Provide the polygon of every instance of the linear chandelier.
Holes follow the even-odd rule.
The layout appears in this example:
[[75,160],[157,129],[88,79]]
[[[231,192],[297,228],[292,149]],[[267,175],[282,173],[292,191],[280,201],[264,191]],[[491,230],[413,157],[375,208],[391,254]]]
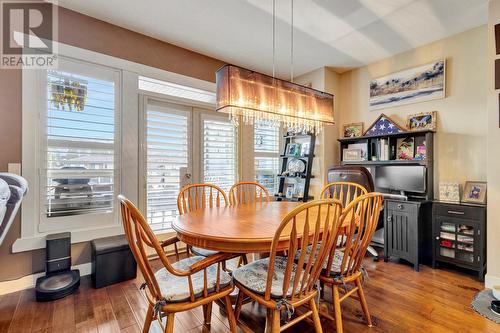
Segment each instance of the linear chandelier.
[[232,121],[238,126],[240,119],[247,124],[257,121],[265,121],[277,124],[282,123],[292,130],[299,132],[320,132],[324,123],[333,124],[333,95],[294,83],[232,65],[225,65],[216,72],[217,92],[217,102],[216,109],[220,112],[228,113]]
[[293,82],[293,0],[291,0],[292,7],[291,32],[291,81],[282,80],[275,77],[275,22],[276,18],[275,11],[275,0],[273,0],[273,75],[270,76],[233,65],[226,65],[217,70],[216,75],[217,96],[216,111],[226,113],[237,127],[241,119],[246,124],[251,124],[255,121],[264,121],[277,126],[281,123],[285,125],[289,131],[319,133],[322,129],[324,124],[334,124],[333,111],[333,95],[328,93],[313,89]]

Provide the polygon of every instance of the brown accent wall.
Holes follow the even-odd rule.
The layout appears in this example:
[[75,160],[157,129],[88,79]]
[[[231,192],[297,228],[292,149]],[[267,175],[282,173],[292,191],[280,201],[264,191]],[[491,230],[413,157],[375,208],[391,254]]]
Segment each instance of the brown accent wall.
[[[63,43],[143,64],[184,75],[208,81],[215,82],[215,71],[224,64],[222,61],[125,29],[85,15],[60,7],[59,12],[59,40]],[[21,163],[22,86],[21,71],[1,69],[0,74],[0,171],[6,171],[8,162]],[[44,270],[44,252],[40,250],[11,254],[12,243],[20,236],[20,218],[18,215],[0,249],[0,282],[17,278]],[[89,243],[74,244],[72,248],[73,258],[73,264],[80,264],[90,261],[90,248]]]

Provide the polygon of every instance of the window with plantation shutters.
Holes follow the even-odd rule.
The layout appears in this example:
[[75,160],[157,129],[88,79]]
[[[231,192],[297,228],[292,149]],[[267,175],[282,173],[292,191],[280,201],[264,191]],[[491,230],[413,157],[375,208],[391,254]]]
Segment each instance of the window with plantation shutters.
[[48,70],[46,76],[46,112],[41,114],[42,130],[42,143],[44,155],[41,171],[41,193],[42,213],[48,219],[58,217],[88,214],[104,214],[113,212],[116,192],[117,162],[116,154],[118,129],[117,122],[117,101],[118,77],[115,70],[65,61],[61,63],[60,70]]
[[228,192],[231,186],[236,182],[237,176],[237,140],[236,129],[233,123],[221,117],[213,118],[208,117],[203,119],[203,179],[204,183],[211,183],[221,187],[224,191]]
[[277,187],[277,175],[279,171],[279,164],[280,128],[274,124],[264,121],[257,121],[254,125],[254,164],[255,180],[265,186],[269,191],[272,194],[276,193]]
[[146,117],[146,169],[147,219],[154,232],[165,232],[171,230],[171,223],[177,215],[177,196],[181,187],[180,179],[182,170],[188,167],[189,159],[189,136],[190,108],[179,105],[167,103],[156,104],[152,102],[147,104]]

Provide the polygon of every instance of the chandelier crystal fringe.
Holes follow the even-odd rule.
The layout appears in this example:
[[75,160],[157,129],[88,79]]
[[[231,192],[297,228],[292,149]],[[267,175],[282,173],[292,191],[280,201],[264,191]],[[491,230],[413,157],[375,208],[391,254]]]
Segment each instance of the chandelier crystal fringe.
[[216,72],[217,94],[217,100],[216,111],[227,113],[237,127],[241,121],[246,124],[252,124],[256,121],[263,121],[277,126],[281,123],[287,127],[289,131],[320,133],[324,124],[334,124],[333,111],[333,95],[291,82],[279,79],[233,65],[225,65]]

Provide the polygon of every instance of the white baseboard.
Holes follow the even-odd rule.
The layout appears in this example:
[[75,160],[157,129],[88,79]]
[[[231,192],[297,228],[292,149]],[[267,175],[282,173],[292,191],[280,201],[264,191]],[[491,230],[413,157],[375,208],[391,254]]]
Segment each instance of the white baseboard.
[[496,286],[500,285],[500,277],[489,275],[491,274],[486,274],[485,279],[485,287],[488,288],[492,288],[492,286]]
[[[38,277],[45,275],[45,273],[38,273],[22,277],[18,279],[7,281],[0,282],[0,295],[2,295],[18,291],[35,287],[35,284]],[[91,262],[79,265],[73,266],[72,265],[72,269],[80,269],[80,276],[85,276],[91,274]]]

